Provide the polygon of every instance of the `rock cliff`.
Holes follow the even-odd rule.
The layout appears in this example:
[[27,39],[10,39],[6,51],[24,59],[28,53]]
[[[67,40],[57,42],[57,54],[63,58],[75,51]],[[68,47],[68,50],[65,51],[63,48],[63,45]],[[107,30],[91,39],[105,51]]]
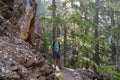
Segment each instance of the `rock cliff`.
[[[50,64],[44,58],[40,52],[40,47],[43,39],[42,28],[41,28],[39,19],[36,18],[36,9],[37,7],[36,0],[0,0],[0,80],[49,80],[51,75],[53,72],[54,71]],[[52,79],[50,80],[55,80],[53,79]]]
[[31,41],[29,40],[28,40],[30,36],[31,38],[32,33],[31,33],[33,29],[34,32],[35,26],[35,17],[37,4],[36,4],[35,0],[1,0],[0,3],[0,25],[1,23],[0,27],[1,25],[0,31],[3,33],[7,33],[8,35],[8,32],[13,34],[15,36],[23,40]]

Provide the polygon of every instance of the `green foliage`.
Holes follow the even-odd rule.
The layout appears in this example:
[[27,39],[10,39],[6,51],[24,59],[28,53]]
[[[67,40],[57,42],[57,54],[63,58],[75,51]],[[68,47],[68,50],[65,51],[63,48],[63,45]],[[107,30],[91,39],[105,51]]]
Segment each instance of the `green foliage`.
[[120,27],[118,26],[114,26],[113,28],[112,26],[111,32],[117,34],[115,35],[120,35]]
[[55,75],[55,76],[59,77],[63,77],[64,75],[64,74],[60,72],[56,72]]
[[55,26],[60,25],[65,23],[65,21],[62,16],[57,16],[53,17],[49,16],[43,16],[42,18],[41,16],[41,21],[44,22],[49,22],[47,23],[52,24],[52,22]]
[[90,28],[94,26],[95,25],[92,21],[87,19],[86,21],[84,18],[83,18],[78,14],[71,14],[73,15],[69,15],[68,20],[70,22],[74,24],[75,24],[79,25],[77,26],[80,27],[81,31],[85,30],[86,28]]
[[[88,54],[89,56],[90,57],[86,57],[86,53],[82,53],[78,55],[78,60],[77,65],[78,63],[80,68],[81,67],[82,68],[86,66],[86,62],[87,63],[90,65],[89,68],[93,69],[93,66],[98,67],[98,65],[92,60],[90,56],[92,56]],[[85,51],[86,51],[86,50],[85,49]],[[89,52],[89,51],[88,50],[88,52]]]
[[104,80],[108,80],[106,79],[109,78],[109,80],[119,80],[120,78],[120,71],[116,70],[116,67],[112,65],[107,65],[109,66],[100,66],[98,69],[98,70],[100,73],[104,78]]
[[120,0],[119,2],[113,3],[109,3],[109,6],[117,11],[120,11]]
[[55,16],[57,17],[53,17],[52,21],[55,26],[59,25],[64,24],[65,21],[62,16]]
[[56,6],[52,4],[51,4],[47,6],[47,10],[55,10],[56,8]]
[[41,19],[42,21],[47,20],[51,20],[53,18],[50,16],[45,16],[41,17]]
[[49,39],[46,32],[44,28],[43,27],[44,39],[42,45],[43,52],[44,50],[45,52],[48,51],[50,43]]

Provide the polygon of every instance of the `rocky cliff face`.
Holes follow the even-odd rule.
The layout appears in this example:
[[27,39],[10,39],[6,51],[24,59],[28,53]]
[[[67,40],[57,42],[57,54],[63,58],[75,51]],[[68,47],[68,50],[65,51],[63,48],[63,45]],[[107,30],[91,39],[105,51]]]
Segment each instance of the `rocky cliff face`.
[[[42,28],[41,28],[39,19],[36,18],[36,9],[37,5],[35,0],[0,0],[0,80],[49,80],[50,78],[49,76],[52,74],[53,70],[53,69],[49,63],[43,58],[42,54],[40,54],[39,50],[43,39],[42,34]],[[54,80],[53,78],[52,80]]]
[[31,41],[29,40],[28,40],[30,36],[31,38],[31,30],[34,30],[35,26],[34,23],[35,25],[35,17],[37,4],[36,4],[35,0],[1,0],[0,3],[0,24],[2,25],[0,25],[2,28],[1,27],[0,31],[5,33],[8,32],[12,33],[12,34],[21,39],[24,40]]

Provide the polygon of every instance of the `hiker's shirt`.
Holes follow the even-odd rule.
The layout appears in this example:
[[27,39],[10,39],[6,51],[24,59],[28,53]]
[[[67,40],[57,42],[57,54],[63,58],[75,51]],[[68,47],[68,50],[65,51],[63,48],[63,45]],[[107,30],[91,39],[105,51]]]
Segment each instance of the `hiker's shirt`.
[[[55,41],[55,44],[53,40],[52,44],[53,48],[53,51],[57,51],[57,53],[60,49],[59,48],[59,42],[57,41]],[[54,47],[53,44],[54,43]]]

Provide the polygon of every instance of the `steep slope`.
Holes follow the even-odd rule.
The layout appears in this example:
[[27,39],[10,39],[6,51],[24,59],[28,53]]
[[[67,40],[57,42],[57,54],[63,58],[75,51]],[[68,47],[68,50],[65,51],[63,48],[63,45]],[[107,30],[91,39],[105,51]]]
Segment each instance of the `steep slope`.
[[37,8],[36,0],[0,0],[0,80],[50,80],[48,79],[54,80],[54,76],[55,75],[51,76],[51,75],[53,72],[54,71],[50,64],[44,59],[43,54],[40,53],[41,46],[43,38],[42,30],[39,19],[36,18],[36,6]]
[[31,48],[33,47],[28,43],[27,43],[24,41],[16,38],[12,36],[13,37],[0,37],[0,80],[15,80],[13,79],[18,80],[44,80],[49,79],[49,75],[51,75],[53,71],[52,66],[44,59],[40,53],[36,52],[36,50]]

